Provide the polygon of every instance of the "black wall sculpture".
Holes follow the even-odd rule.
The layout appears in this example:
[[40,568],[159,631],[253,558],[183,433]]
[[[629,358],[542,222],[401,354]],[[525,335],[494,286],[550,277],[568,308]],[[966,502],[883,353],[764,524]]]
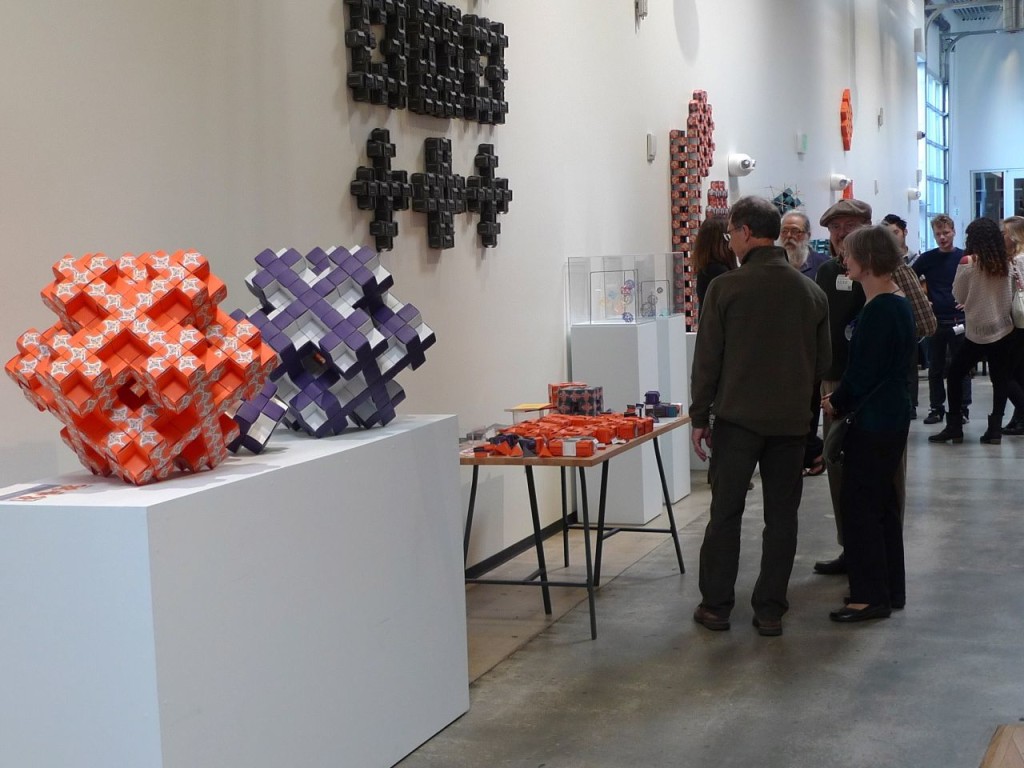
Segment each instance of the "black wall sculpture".
[[496,177],[496,169],[499,163],[498,158],[494,153],[494,147],[490,144],[480,144],[474,163],[479,172],[479,176],[470,176],[468,180],[467,197],[467,204],[469,211],[479,214],[481,219],[477,226],[477,231],[485,248],[496,247],[501,228],[497,220],[498,213],[508,213],[508,205],[512,198],[512,192],[508,187],[508,179]]
[[491,144],[480,144],[474,162],[478,174],[466,178],[453,172],[451,141],[444,138],[427,138],[424,146],[425,172],[412,174],[391,168],[391,159],[396,156],[396,147],[386,129],[373,129],[367,142],[367,154],[373,167],[361,166],[356,169],[356,177],[350,184],[350,193],[356,197],[358,209],[374,211],[369,230],[379,251],[391,250],[400,229],[393,211],[412,209],[427,216],[428,247],[440,250],[453,248],[455,243],[454,215],[469,211],[480,216],[477,231],[484,248],[496,247],[501,228],[497,218],[499,214],[507,213],[512,196],[507,179],[495,177],[499,160]]
[[384,129],[373,129],[367,142],[367,155],[373,167],[361,166],[357,168],[356,177],[350,184],[351,195],[356,196],[358,209],[375,211],[370,226],[370,233],[375,239],[377,251],[389,251],[393,249],[393,240],[398,234],[398,224],[394,220],[393,211],[409,209],[414,187],[409,183],[407,171],[392,171],[390,160],[396,156],[396,147],[390,140],[389,130]]
[[[345,45],[350,51],[350,66],[347,82],[355,100],[446,119],[461,118],[485,124],[504,124],[508,110],[504,84],[508,77],[504,55],[508,43],[503,24],[472,14],[463,15],[460,9],[437,0],[342,0],[348,9]],[[373,27],[384,27],[384,38],[377,40]]]

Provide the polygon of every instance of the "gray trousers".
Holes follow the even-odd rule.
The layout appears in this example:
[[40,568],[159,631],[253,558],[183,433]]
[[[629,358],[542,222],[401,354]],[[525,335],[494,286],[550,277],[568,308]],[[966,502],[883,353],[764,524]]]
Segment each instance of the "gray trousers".
[[762,436],[718,417],[713,427],[710,471],[712,492],[710,516],[700,553],[699,583],[703,605],[715,615],[728,616],[735,604],[735,583],[738,571],[742,520],[748,489],[755,467],[759,463],[764,505],[764,519],[760,573],[754,588],[751,601],[756,617],[767,620],[777,620],[788,610],[787,591],[796,549],[798,521],[797,515],[802,493],[802,469],[806,435],[788,436]]

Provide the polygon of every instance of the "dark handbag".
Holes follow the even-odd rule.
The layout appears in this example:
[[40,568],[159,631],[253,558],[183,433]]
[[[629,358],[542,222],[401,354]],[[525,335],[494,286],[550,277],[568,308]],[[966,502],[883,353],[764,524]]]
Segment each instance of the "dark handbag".
[[876,385],[852,412],[838,419],[833,420],[824,441],[823,454],[828,465],[843,465],[843,448],[846,435],[858,412],[872,395],[883,385],[884,381]]
[[831,465],[841,465],[843,457],[843,446],[846,434],[853,420],[853,413],[843,418],[832,421],[830,428],[824,440],[823,454],[827,463]]

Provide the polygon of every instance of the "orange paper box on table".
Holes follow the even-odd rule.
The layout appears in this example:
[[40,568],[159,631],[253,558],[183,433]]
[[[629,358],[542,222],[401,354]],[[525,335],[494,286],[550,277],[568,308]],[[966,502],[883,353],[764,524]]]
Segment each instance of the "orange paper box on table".
[[[474,450],[495,455],[524,455],[520,453],[514,454],[506,436],[515,436],[534,442],[533,452],[540,456],[569,456],[590,457],[603,446],[610,444],[615,440],[626,441],[651,432],[654,428],[654,419],[650,417],[629,417],[619,413],[609,413],[598,416],[583,416],[552,414],[538,419],[526,421],[501,430],[501,436]],[[517,441],[515,448],[522,448]]]

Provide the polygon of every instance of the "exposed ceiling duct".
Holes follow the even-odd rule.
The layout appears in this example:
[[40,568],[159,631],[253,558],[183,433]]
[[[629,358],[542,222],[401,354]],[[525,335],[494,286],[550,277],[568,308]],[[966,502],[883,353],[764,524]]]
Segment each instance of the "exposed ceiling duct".
[[985,2],[966,0],[959,2],[935,2],[935,0],[926,0],[925,11],[931,23],[935,23],[942,32],[949,32],[949,23],[945,17],[947,12],[958,21],[962,23],[975,23],[995,20],[997,27],[991,31],[1008,32],[1017,32],[1024,28],[1024,0],[1003,0],[997,3],[992,0]]
[[962,21],[971,22],[982,21],[986,21],[992,18],[998,14],[1004,9],[999,5],[982,5],[972,7],[952,9],[954,14]]

